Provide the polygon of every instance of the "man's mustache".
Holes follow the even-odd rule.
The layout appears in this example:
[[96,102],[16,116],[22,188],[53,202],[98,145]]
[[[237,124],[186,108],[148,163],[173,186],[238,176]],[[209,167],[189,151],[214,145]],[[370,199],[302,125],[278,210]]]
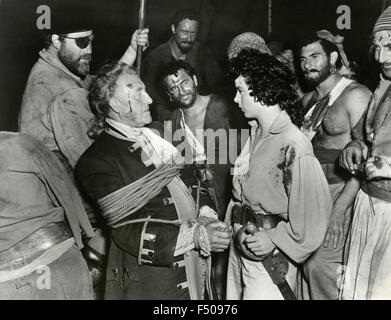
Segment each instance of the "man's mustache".
[[84,54],[80,56],[78,60],[79,60],[79,61],[83,59],[86,60],[91,61],[92,59],[92,55],[90,54]]
[[309,69],[311,70],[307,70],[303,73],[308,74],[312,72],[319,72],[319,70],[315,69]]

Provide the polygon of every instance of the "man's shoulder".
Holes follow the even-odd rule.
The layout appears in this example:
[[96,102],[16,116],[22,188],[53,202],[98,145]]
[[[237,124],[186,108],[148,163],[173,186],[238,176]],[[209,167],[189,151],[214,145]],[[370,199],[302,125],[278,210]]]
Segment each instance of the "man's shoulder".
[[233,105],[233,103],[231,102],[226,98],[222,96],[215,94],[211,94],[210,97],[211,100],[210,107],[216,114],[224,116],[228,116],[231,109]]
[[353,82],[347,87],[345,89],[340,98],[341,104],[350,112],[362,112],[368,105],[371,95],[371,91],[365,86],[357,82]]
[[47,89],[52,92],[61,92],[69,89],[78,87],[74,80],[69,77],[62,71],[56,68],[41,58],[34,64],[31,70],[27,82],[27,87],[30,86],[37,88]]
[[206,114],[205,125],[209,128],[215,129],[226,128],[227,126],[227,121],[232,120],[232,103],[229,103],[227,99],[226,99],[221,96],[214,94],[210,94],[210,101],[208,104]]
[[[115,138],[105,132],[102,132],[82,155],[79,159],[77,165],[77,171],[81,172],[86,171],[86,172],[97,171],[104,171],[105,169],[113,166],[115,161],[112,161],[120,154],[124,148],[121,146],[129,142],[131,142]],[[128,151],[127,146],[125,147],[126,151]]]
[[344,96],[342,97],[348,98],[360,96],[363,97],[367,97],[371,96],[371,91],[365,86],[355,81],[346,87],[342,95]]
[[4,166],[7,162],[16,168],[29,167],[34,161],[34,159],[40,158],[40,159],[44,158],[50,160],[52,153],[42,142],[30,135],[22,133],[10,132],[2,131],[0,134],[0,152],[1,158],[0,163],[1,161]]
[[166,42],[150,50],[148,54],[146,55],[145,59],[148,60],[153,59],[157,59],[159,60],[170,54],[169,46],[168,42]]

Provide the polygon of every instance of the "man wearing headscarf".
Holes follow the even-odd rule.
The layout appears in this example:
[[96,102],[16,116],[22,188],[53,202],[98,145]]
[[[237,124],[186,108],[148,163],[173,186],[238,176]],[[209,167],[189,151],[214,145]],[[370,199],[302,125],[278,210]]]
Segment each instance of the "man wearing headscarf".
[[319,299],[336,300],[338,296],[338,280],[341,276],[343,255],[346,237],[350,225],[353,202],[360,186],[359,180],[349,175],[338,167],[337,162],[341,151],[351,140],[351,131],[363,114],[370,98],[370,91],[362,85],[354,81],[341,76],[338,71],[343,62],[343,55],[334,42],[324,39],[322,30],[320,38],[318,32],[303,40],[300,44],[300,65],[306,81],[312,90],[303,97],[303,105],[305,110],[309,110],[304,118],[302,130],[312,142],[314,153],[321,165],[328,182],[333,201],[333,207],[328,224],[328,229],[323,244],[307,261],[303,268],[305,280],[308,284],[308,293],[304,284],[303,289],[303,299]]
[[352,134],[354,140],[345,147],[340,158],[340,164],[353,174],[362,169],[365,163],[365,178],[355,200],[354,213],[350,234],[350,241],[347,247],[347,258],[343,285],[340,298],[345,300],[358,299],[391,299],[391,243],[390,239],[391,229],[391,177],[390,173],[391,153],[391,142],[390,138],[391,122],[391,33],[391,5],[380,16],[376,22],[372,34],[372,42],[371,51],[381,70],[379,85],[373,95],[366,114],[360,120]]

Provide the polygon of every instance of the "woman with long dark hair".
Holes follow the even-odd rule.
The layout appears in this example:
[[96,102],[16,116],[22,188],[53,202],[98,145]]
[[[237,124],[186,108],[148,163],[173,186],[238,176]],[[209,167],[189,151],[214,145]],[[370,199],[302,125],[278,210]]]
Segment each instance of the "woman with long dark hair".
[[252,128],[249,140],[235,163],[233,183],[233,197],[227,215],[234,227],[234,244],[231,248],[227,284],[227,299],[295,299],[296,284],[295,280],[296,268],[299,264],[304,263],[307,257],[320,246],[325,234],[332,203],[327,183],[319,163],[313,154],[311,144],[295,125],[298,120],[298,111],[295,107],[296,95],[294,88],[294,79],[290,71],[280,62],[268,54],[261,53],[255,49],[242,50],[230,63],[229,76],[235,83],[237,90],[235,101],[248,120]]

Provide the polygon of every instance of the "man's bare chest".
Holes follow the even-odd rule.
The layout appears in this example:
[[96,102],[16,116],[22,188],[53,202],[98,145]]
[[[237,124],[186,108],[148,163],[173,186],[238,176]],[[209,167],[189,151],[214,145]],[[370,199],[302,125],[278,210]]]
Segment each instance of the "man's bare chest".
[[336,101],[332,106],[328,107],[327,113],[326,113],[322,122],[320,128],[323,134],[333,136],[340,135],[345,133],[350,132],[350,125],[349,116],[345,108],[340,101]]

